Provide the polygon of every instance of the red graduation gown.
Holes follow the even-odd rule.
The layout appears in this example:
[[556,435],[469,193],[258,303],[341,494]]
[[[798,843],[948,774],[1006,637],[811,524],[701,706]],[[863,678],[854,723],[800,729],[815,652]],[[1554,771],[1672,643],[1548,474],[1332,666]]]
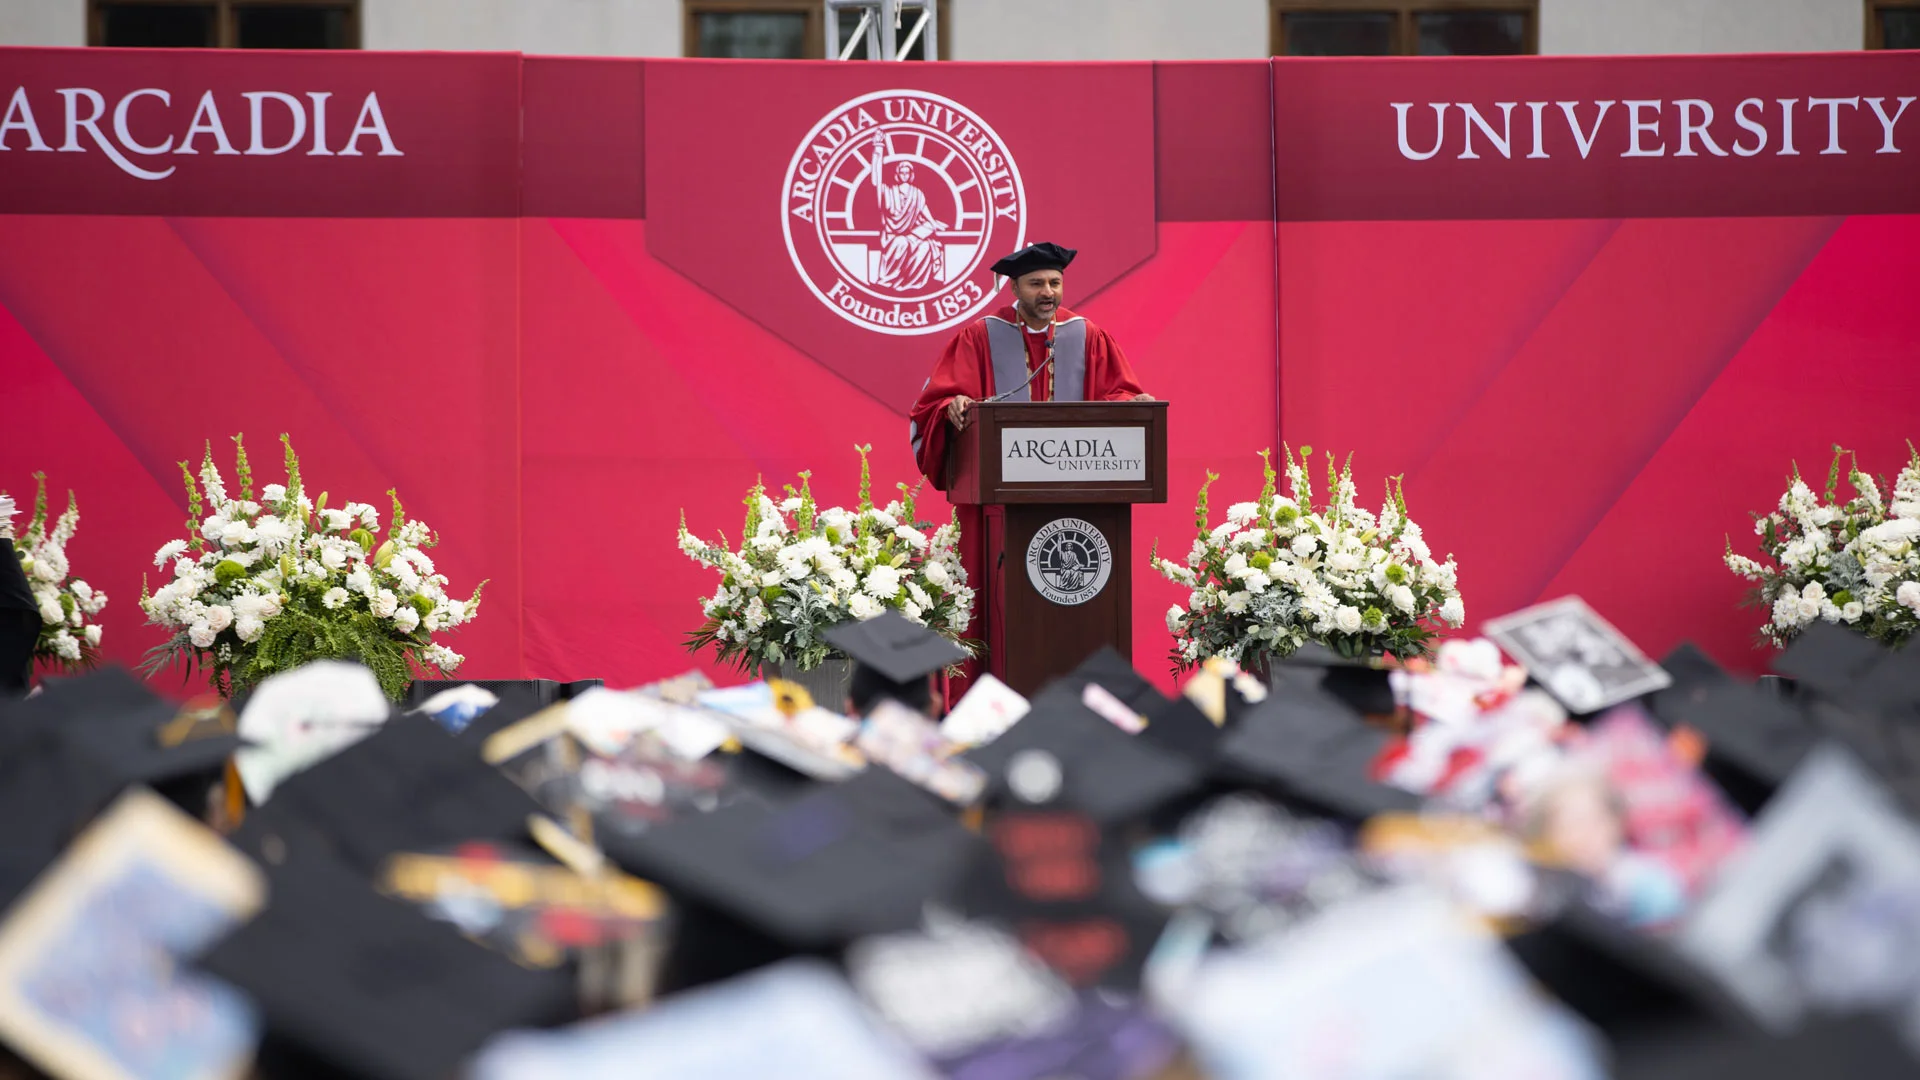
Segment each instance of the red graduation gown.
[[[922,438],[915,462],[934,488],[944,491],[946,455],[953,431],[944,414],[951,399],[962,394],[978,402],[1008,388],[994,386],[985,318],[965,326],[949,341],[909,416]],[[1086,401],[1128,401],[1143,392],[1128,360],[1113,337],[1090,321],[1086,321]],[[979,640],[983,635],[979,613],[984,609],[989,585],[983,566],[985,520],[980,507],[960,505],[961,557],[969,582],[977,591],[975,618],[967,636]],[[1047,334],[1026,328],[1009,304],[987,316],[1020,326],[1027,349],[1027,369],[1030,375],[1045,362]],[[1028,387],[1033,401],[1052,401],[1052,370],[1038,375]],[[1063,306],[1055,315],[1058,322],[1080,318]]]

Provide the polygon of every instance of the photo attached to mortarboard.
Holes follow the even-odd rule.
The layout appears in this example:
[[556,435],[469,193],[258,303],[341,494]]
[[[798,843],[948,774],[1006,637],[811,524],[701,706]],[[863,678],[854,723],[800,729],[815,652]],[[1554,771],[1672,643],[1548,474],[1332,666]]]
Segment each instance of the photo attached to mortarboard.
[[1504,649],[1559,701],[1575,714],[1589,714],[1671,685],[1671,677],[1580,598],[1569,596],[1488,621],[1482,631]]

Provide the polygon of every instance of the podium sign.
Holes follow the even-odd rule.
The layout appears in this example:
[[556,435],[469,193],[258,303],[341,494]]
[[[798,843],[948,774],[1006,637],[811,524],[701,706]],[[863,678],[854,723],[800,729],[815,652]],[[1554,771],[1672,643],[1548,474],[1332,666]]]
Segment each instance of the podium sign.
[[1017,403],[975,404],[968,425],[949,450],[947,488],[950,502],[984,507],[986,581],[978,586],[990,671],[1020,693],[1031,696],[1047,679],[1066,673],[1104,644],[1131,656],[1132,504],[1166,501],[1166,402]]

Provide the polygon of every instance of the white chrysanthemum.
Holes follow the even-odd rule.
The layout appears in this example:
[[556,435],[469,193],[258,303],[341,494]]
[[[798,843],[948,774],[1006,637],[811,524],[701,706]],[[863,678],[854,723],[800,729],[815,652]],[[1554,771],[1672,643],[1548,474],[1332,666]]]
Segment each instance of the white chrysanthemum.
[[1350,605],[1341,605],[1334,611],[1334,622],[1337,629],[1344,633],[1350,634],[1359,632],[1363,625],[1363,616],[1359,609]]
[[1227,512],[1227,520],[1237,526],[1242,526],[1254,520],[1260,514],[1260,505],[1255,502],[1243,502],[1231,505]]
[[878,615],[885,609],[881,602],[865,592],[853,594],[848,603],[849,613],[856,619],[864,620]]
[[336,586],[327,590],[323,595],[321,599],[322,606],[329,610],[338,610],[350,601],[351,594],[344,588]]
[[1218,544],[1234,533],[1238,527],[1233,521],[1227,521],[1213,528],[1208,535],[1213,543]]
[[154,559],[154,567],[163,568],[172,560],[184,553],[189,545],[186,540],[176,539],[162,546],[156,553]]

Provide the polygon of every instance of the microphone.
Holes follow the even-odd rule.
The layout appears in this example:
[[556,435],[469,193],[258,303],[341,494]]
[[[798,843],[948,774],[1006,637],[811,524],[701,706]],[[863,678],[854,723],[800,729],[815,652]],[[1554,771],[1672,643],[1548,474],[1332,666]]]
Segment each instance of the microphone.
[[[1050,321],[1046,341],[1046,355],[1042,363],[1031,372],[1026,380],[1018,386],[985,399],[985,403],[997,403],[1031,385],[1035,378],[1044,371],[1049,371],[1054,364],[1055,356],[1054,346],[1055,344],[1056,324]],[[1017,299],[1013,305],[1018,313],[1022,305]]]

